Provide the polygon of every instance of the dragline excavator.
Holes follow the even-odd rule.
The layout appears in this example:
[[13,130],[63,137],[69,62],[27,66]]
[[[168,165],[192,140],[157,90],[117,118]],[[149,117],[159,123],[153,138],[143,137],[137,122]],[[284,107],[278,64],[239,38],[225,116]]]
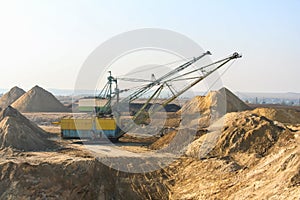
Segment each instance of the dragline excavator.
[[[126,124],[120,127],[120,121],[124,112],[128,111],[128,107],[133,101],[145,96],[145,94],[152,93],[146,101],[132,117],[131,115],[131,120],[136,124],[141,124],[143,121],[147,106],[159,96],[164,88],[170,89],[171,94],[168,98],[164,98],[159,107],[161,108],[166,106],[194,86],[224,66],[231,61],[241,57],[242,56],[236,52],[229,56],[209,64],[199,67],[194,67],[190,69],[192,65],[202,58],[212,54],[208,51],[188,61],[156,79],[149,80],[124,78],[119,78],[113,77],[110,71],[106,84],[96,98],[106,101],[102,106],[95,107],[92,116],[87,118],[68,118],[60,120],[61,130],[61,136],[66,139],[70,138],[93,139],[91,140],[104,139],[108,139],[112,141],[116,141],[128,131],[132,129],[132,123]],[[129,89],[120,89],[118,83],[119,80],[127,81],[148,82],[133,91]],[[178,91],[172,90],[171,86],[175,81],[189,80],[188,84],[183,87]],[[120,93],[124,92],[129,93],[127,97],[120,98]],[[151,112],[159,112],[159,108],[155,109],[152,109]]]

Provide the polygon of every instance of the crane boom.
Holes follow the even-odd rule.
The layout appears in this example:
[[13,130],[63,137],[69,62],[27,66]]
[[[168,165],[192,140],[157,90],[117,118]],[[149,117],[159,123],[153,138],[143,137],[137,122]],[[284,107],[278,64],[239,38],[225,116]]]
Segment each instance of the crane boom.
[[[220,64],[205,74],[201,76],[197,79],[192,82],[192,83],[188,85],[168,99],[166,100],[162,103],[162,107],[164,107],[168,105],[169,103],[173,101],[178,97],[197,84],[210,75],[232,60],[234,59],[241,58],[242,56],[236,52],[230,56],[224,59],[222,59],[218,61],[211,64],[210,65],[210,66],[215,64],[218,63],[222,63]],[[134,117],[134,119],[138,118],[139,116],[145,108],[146,107],[142,107],[137,113]],[[155,110],[152,112],[156,112],[160,110]],[[168,81],[167,81],[163,84],[167,84]],[[207,66],[204,66],[204,68],[207,68]],[[149,103],[148,101],[147,103]]]
[[183,64],[171,71],[161,77],[141,88],[123,100],[122,102],[131,102],[144,94],[152,88],[153,86],[158,85],[164,80],[172,76],[185,69],[196,62],[202,58],[207,55],[211,55],[212,54],[208,51],[201,55]]
[[176,94],[174,95],[163,103],[162,106],[164,107],[171,102],[188,90],[201,81],[219,69],[223,66],[230,61],[234,59],[241,58],[241,55],[235,52],[233,55],[225,59],[223,59],[223,63],[222,63],[218,66],[213,69],[205,74],[206,75],[201,76],[196,80],[194,81],[190,84],[184,88]]

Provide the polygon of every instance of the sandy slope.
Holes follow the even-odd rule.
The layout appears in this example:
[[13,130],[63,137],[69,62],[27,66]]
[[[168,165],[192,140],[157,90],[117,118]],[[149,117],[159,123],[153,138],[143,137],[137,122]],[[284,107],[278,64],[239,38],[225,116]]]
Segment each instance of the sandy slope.
[[0,98],[0,107],[4,109],[5,108],[10,105],[14,102],[26,92],[23,89],[19,88],[16,86],[12,88]]
[[67,112],[68,110],[63,104],[56,99],[56,97],[49,92],[38,86],[36,86],[24,94],[13,103],[12,106],[13,107],[17,109],[21,112]]

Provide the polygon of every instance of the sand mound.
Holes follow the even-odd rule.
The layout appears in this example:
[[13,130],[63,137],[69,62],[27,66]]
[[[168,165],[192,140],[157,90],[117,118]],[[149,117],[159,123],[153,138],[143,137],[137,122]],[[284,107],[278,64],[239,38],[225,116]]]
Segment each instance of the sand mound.
[[11,88],[9,92],[5,93],[0,99],[0,107],[5,108],[10,105],[14,102],[20,97],[24,94],[25,94],[25,91],[23,89],[19,88],[16,86],[12,88]]
[[174,132],[167,134],[155,142],[155,143],[149,147],[153,149],[158,149],[163,148],[171,143],[179,144],[181,141],[178,142],[172,141],[175,138],[179,138],[181,140],[187,136],[191,138],[191,137],[203,134],[204,128],[208,127],[217,120],[223,116],[227,113],[247,110],[251,108],[248,106],[236,96],[226,88],[223,88],[218,91],[211,92],[206,96],[197,96],[192,99],[184,105],[182,107],[176,114],[181,115],[180,129],[179,136],[175,137],[178,133]]
[[181,108],[180,112],[184,114],[184,113],[188,114],[197,113],[206,114],[211,113],[212,110],[217,112],[219,116],[220,115],[223,115],[230,112],[236,112],[241,111],[248,110],[251,108],[247,105],[235,95],[232,92],[225,88],[223,88],[218,91],[214,91],[210,92],[207,96],[197,96],[188,102]]
[[249,111],[238,113],[231,113],[227,114],[220,120],[210,127],[210,131],[205,135],[194,141],[189,147],[187,151],[187,155],[199,158],[207,156],[225,156],[236,153],[252,153],[264,156],[268,151],[279,139],[283,134],[287,137],[292,135],[283,125],[274,122],[262,116],[255,115]]
[[295,110],[279,108],[258,108],[254,110],[253,109],[253,113],[263,116],[269,119],[274,121],[278,121],[282,123],[300,124],[300,112],[298,112]]
[[172,140],[173,140],[177,133],[177,131],[175,130],[173,131],[171,131],[162,137],[160,138],[149,146],[150,149],[156,150],[161,149],[165,147],[169,144],[170,144]]
[[187,148],[195,139],[200,137],[201,136],[207,132],[204,130],[198,130],[191,128],[182,128],[184,129],[174,130],[170,131],[162,137],[157,140],[148,147],[153,150],[158,150],[158,152],[165,152],[175,154],[181,154],[185,153]]
[[[196,113],[198,112],[202,113],[209,109],[211,104],[207,97],[203,96],[196,96],[189,101],[183,105],[179,112],[186,113],[190,112],[191,113]],[[211,94],[210,92],[209,94]]]
[[214,91],[210,92],[207,96],[198,96],[192,99],[191,101],[187,102],[177,114],[181,114],[182,118],[181,122],[181,126],[184,127],[199,129],[207,128],[208,127],[227,113],[233,112],[237,112],[241,111],[250,110],[250,107],[247,105],[231,92],[227,88],[223,88],[218,91]]
[[41,151],[53,147],[53,142],[46,140],[49,135],[26,118],[15,109],[9,106],[0,113],[0,149],[11,148],[18,150],[27,151]]
[[23,95],[16,101],[12,104],[12,106],[22,112],[66,112],[67,108],[60,102],[50,93],[42,88],[38,86],[33,87],[33,88]]
[[250,199],[299,199],[300,193],[299,187],[300,185],[300,160],[299,145],[299,141],[291,140],[291,142],[277,149],[272,148],[271,153],[264,157],[259,158],[255,165],[241,165],[230,157],[212,158],[201,160],[189,158],[178,163],[179,168],[171,170],[176,174],[175,184],[172,188],[172,194],[171,199],[226,199],[230,200],[239,199],[243,200]]

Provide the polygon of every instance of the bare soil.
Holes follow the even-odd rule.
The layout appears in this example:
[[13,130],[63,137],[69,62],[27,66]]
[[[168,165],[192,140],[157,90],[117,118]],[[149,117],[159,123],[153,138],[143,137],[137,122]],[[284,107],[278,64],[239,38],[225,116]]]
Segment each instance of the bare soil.
[[[192,122],[184,121],[174,114],[168,115],[174,120],[166,127],[166,131],[161,138],[151,137],[143,137],[133,134],[125,134],[121,141],[113,145],[105,143],[99,144],[83,145],[73,140],[63,140],[59,138],[60,128],[50,123],[70,114],[66,113],[26,113],[23,115],[10,107],[1,111],[0,120],[0,140],[2,147],[0,151],[0,199],[300,199],[300,125],[296,123],[282,123],[284,120],[275,120],[256,111],[229,112],[203,129],[191,126]],[[123,161],[112,165],[130,169],[136,164],[142,168],[151,163],[162,167],[151,172],[131,173],[116,170],[111,166],[104,164],[103,160]],[[163,167],[160,162],[164,155],[182,151],[180,155],[174,153],[174,161]],[[105,157],[99,158],[92,150],[97,149],[105,153]],[[212,109],[209,104],[201,108]],[[201,109],[196,111],[207,112]]]

